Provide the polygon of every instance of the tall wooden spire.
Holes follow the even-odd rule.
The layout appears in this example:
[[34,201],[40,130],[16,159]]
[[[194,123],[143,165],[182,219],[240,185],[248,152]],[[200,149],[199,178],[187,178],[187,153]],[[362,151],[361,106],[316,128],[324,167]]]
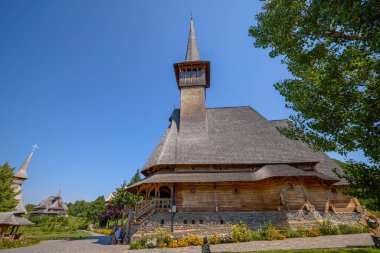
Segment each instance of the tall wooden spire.
[[194,23],[192,18],[191,16],[190,24],[190,28],[188,40],[188,44],[187,48],[186,57],[185,61],[199,61],[200,59],[198,51],[196,38],[195,35]]
[[29,155],[23,164],[20,168],[15,174],[14,176],[18,178],[22,178],[26,179],[28,178],[27,173],[27,169],[29,165],[33,155],[35,149],[39,147],[36,145],[34,145],[33,148],[32,152]]

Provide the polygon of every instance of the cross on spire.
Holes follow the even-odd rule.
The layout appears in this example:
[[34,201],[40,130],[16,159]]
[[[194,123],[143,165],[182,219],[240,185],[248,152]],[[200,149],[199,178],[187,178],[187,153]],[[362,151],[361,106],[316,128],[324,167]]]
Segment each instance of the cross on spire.
[[35,144],[31,147],[33,148],[32,151],[32,152],[36,151],[34,150],[39,148],[37,144]]

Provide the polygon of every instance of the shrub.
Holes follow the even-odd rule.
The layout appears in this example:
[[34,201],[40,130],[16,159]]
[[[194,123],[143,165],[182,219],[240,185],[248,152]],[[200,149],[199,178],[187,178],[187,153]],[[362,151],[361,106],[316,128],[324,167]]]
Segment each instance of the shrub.
[[270,224],[267,224],[266,228],[264,232],[265,239],[268,240],[272,241],[273,240],[285,240],[286,238],[286,236],[282,233],[275,227]]
[[214,234],[209,236],[207,236],[207,240],[209,244],[219,244],[220,242],[220,238],[219,234],[215,234],[217,233]]
[[296,233],[296,237],[302,237],[300,238],[307,237],[308,237],[308,231],[306,227],[302,226],[298,226],[295,232]]
[[63,221],[62,222],[62,226],[68,226],[69,225],[69,221],[68,218],[65,217]]
[[185,247],[189,246],[187,238],[182,238],[177,240],[178,246],[179,247]]
[[319,223],[318,224],[318,228],[322,236],[323,235],[336,235],[340,234],[339,227],[332,224],[333,223],[329,220],[324,220],[323,222]]
[[201,237],[197,235],[190,235],[184,238],[184,239],[188,245],[186,246],[195,246],[202,245],[203,243],[203,241]]
[[293,230],[288,227],[284,227],[282,228],[282,232],[286,237],[287,238],[295,238],[299,237],[299,236],[297,232],[298,231]]
[[146,244],[147,248],[155,248],[157,245],[157,238],[148,238]]
[[106,235],[112,235],[114,234],[114,230],[113,229],[101,228],[95,228],[91,231],[93,232]]
[[265,240],[265,237],[263,232],[261,231],[253,231],[252,236],[252,240],[256,240],[257,241],[261,240]]
[[167,246],[168,245],[164,242],[159,242],[157,245],[158,248],[166,248]]
[[240,225],[234,225],[230,228],[232,228],[232,234],[231,236],[232,242],[245,242],[253,240],[253,231],[252,231],[248,229],[246,224],[242,223],[238,224]]
[[[207,240],[209,244],[215,244],[230,243],[232,242],[232,238],[231,235],[227,234],[219,234],[215,233],[215,234],[208,236],[207,235]],[[202,242],[203,244],[203,241]]]
[[0,241],[0,249],[13,248],[30,246],[36,244],[40,242],[40,239],[38,239],[31,237],[26,237],[18,240],[16,240],[5,238],[4,237],[2,241]]
[[359,225],[360,224],[354,225],[349,225],[341,224],[339,225],[338,226],[339,230],[341,234],[350,234],[365,233],[369,232],[369,229],[366,227]]
[[44,215],[38,216],[31,215],[27,218],[31,221],[37,225],[41,225],[49,223],[50,220],[48,216],[46,215]]
[[164,248],[168,246],[172,240],[171,234],[163,231],[165,230],[159,229],[156,230],[157,246],[160,248]]
[[317,237],[321,235],[320,231],[316,228],[314,227],[309,228],[307,231],[306,229],[306,233],[307,237]]
[[169,248],[174,248],[179,247],[178,241],[175,239],[171,241],[168,245]]
[[230,243],[232,242],[232,238],[231,235],[227,234],[221,234],[219,237],[219,242],[222,243]]
[[144,243],[140,240],[134,240],[136,241],[132,241],[130,244],[130,249],[143,249],[147,248],[146,244]]

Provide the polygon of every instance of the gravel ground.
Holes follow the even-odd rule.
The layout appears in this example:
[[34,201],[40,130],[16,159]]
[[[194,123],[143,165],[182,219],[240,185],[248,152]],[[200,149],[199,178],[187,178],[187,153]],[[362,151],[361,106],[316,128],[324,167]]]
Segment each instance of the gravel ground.
[[[351,235],[347,235],[327,236],[311,238],[296,238],[279,241],[255,241],[243,243],[211,245],[212,252],[221,252],[225,251],[238,252],[250,251],[299,249],[337,248],[358,247],[363,247],[372,246],[373,244],[370,234],[355,234]],[[30,247],[2,250],[1,253],[86,253],[132,253],[201,253],[200,246],[170,249],[158,249],[128,250],[128,245],[108,245],[111,237],[93,233],[93,237],[86,239],[70,241],[59,240],[49,241],[44,241],[39,244]]]

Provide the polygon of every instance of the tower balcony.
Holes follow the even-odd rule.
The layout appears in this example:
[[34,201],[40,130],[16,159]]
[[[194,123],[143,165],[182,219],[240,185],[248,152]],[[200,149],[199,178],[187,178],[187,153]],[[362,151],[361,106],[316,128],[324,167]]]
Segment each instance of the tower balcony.
[[206,86],[206,78],[205,71],[206,70],[202,69],[197,71],[181,72],[179,74],[179,85],[180,87],[191,86]]

